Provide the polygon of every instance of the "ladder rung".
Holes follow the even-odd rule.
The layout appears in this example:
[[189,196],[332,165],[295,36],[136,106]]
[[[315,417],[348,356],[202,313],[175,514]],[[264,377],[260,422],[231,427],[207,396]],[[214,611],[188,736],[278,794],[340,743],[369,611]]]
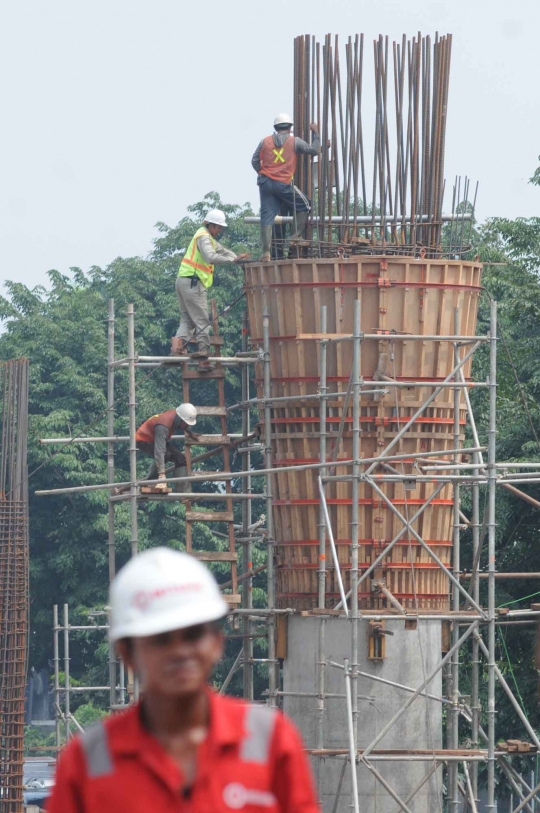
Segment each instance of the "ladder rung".
[[223,368],[219,368],[206,372],[201,372],[197,370],[186,370],[181,374],[184,380],[218,379],[225,377],[226,372]]
[[195,551],[191,550],[190,554],[201,561],[220,562],[237,562],[237,553],[228,551]]
[[197,522],[233,522],[234,517],[232,512],[186,511],[186,521]]
[[197,412],[197,416],[201,416],[205,415],[210,416],[227,416],[227,411],[226,407],[214,406],[195,406]]
[[191,446],[210,446],[229,445],[231,441],[229,435],[213,434],[201,434],[197,440],[192,440],[187,434],[185,437],[185,444]]

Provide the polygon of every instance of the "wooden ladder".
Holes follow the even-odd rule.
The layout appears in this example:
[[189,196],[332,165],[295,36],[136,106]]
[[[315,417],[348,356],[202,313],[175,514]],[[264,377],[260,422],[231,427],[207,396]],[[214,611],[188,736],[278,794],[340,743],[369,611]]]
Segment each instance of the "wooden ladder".
[[[225,593],[224,597],[232,607],[241,604],[241,597],[238,593],[237,557],[234,526],[233,500],[225,496],[232,493],[231,479],[226,479],[225,484],[225,494],[223,498],[226,510],[193,510],[193,504],[204,500],[204,493],[186,502],[186,550],[201,561],[210,562],[229,562],[231,566],[231,593]],[[196,380],[211,380],[217,382],[218,406],[196,406],[198,416],[214,416],[220,419],[221,435],[201,435],[199,440],[193,441],[186,435],[185,440],[185,453],[188,472],[192,473],[192,464],[209,455],[205,453],[192,458],[191,446],[220,446],[220,453],[223,458],[223,467],[220,473],[230,474],[230,455],[225,396],[225,368],[218,362],[215,370],[204,372],[197,369],[189,369],[187,360],[182,366],[183,399],[184,403],[191,403],[190,382]],[[202,551],[193,549],[193,525],[197,522],[207,523],[218,522],[227,523],[229,551]],[[223,338],[218,335],[218,323],[216,303],[213,299],[211,303],[213,334],[209,340],[214,349],[214,356],[220,356]]]

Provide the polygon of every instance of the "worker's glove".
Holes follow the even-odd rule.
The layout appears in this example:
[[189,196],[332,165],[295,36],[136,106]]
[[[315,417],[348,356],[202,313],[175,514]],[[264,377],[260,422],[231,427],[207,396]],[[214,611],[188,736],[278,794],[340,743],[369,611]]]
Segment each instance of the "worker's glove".
[[159,477],[159,481],[155,486],[155,490],[159,491],[163,491],[167,489],[168,488],[166,479],[165,474],[160,474]]
[[193,441],[197,441],[200,439],[201,435],[197,433],[193,432],[189,432],[185,433],[188,434],[189,438],[193,440]]

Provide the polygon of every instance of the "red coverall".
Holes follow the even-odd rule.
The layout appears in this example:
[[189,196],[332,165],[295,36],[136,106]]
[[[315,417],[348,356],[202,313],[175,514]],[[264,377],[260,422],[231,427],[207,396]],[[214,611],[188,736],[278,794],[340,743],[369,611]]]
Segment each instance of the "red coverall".
[[226,813],[240,810],[246,813],[320,813],[311,774],[300,736],[292,723],[280,712],[266,707],[253,705],[209,691],[210,705],[209,734],[198,750],[196,778],[190,788],[185,786],[181,770],[159,743],[142,725],[139,705],[111,717],[72,740],[60,755],[55,787],[47,807],[47,813],[170,813],[175,810],[184,813]]

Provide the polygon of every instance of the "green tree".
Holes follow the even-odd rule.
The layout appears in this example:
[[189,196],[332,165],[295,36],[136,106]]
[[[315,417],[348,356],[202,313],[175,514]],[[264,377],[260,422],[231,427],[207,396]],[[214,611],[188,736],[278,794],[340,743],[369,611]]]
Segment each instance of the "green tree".
[[[216,193],[210,193],[174,228],[158,223],[159,234],[148,257],[118,258],[106,268],[93,267],[87,274],[74,267],[70,276],[49,272],[50,287],[29,288],[19,283],[6,283],[7,295],[0,298],[0,314],[5,328],[0,338],[0,358],[5,359],[26,356],[30,361],[30,420],[29,433],[31,585],[31,663],[44,665],[52,654],[52,605],[65,603],[82,620],[87,610],[105,605],[107,590],[107,501],[105,491],[80,493],[67,496],[34,497],[35,490],[107,482],[106,448],[99,444],[40,445],[40,438],[88,434],[106,435],[107,318],[108,300],[114,297],[116,310],[116,357],[126,356],[126,305],[133,302],[136,314],[136,349],[140,354],[167,355],[178,324],[178,308],[174,287],[179,262],[207,209],[218,207],[225,210],[230,225],[223,241],[237,252],[256,250],[257,230],[244,225],[243,216],[251,213],[250,207],[224,204]],[[225,338],[224,354],[231,355],[240,349],[243,271],[238,265],[218,268],[212,293],[220,313],[236,302],[220,319],[220,332]],[[140,548],[159,543],[182,549],[185,533],[184,506],[152,503],[139,511]],[[178,403],[182,396],[180,372],[176,369],[137,372],[137,416],[139,420]],[[91,636],[77,636],[73,644],[73,674],[102,684],[106,677],[106,644],[98,646]],[[116,434],[128,434],[127,376],[121,371],[116,377]],[[129,512],[126,503],[116,508],[118,566],[129,557]],[[219,549],[225,544],[223,539],[202,525],[196,527],[194,546]],[[126,446],[117,447],[117,480],[130,479]],[[230,370],[226,380],[228,399],[240,401],[240,373]],[[209,384],[202,384],[197,391],[198,403],[214,403],[216,390]],[[215,567],[221,581],[229,578],[227,566]],[[210,419],[200,420],[201,430],[215,431]],[[140,461],[141,476],[149,461]],[[207,467],[219,465],[214,458]]]

